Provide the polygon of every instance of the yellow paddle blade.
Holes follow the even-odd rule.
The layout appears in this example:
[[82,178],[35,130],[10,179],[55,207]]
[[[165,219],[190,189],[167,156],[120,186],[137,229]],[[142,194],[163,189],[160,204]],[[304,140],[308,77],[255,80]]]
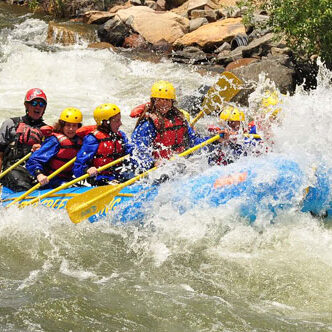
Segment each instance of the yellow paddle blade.
[[217,82],[209,89],[203,101],[202,106],[202,110],[191,123],[191,127],[202,117],[206,114],[208,115],[216,109],[217,109],[219,105],[222,105],[223,101],[226,102],[230,101],[240,90],[243,83],[236,75],[230,72],[223,72],[221,76]]
[[66,207],[69,217],[73,223],[79,223],[102,210],[107,206],[112,204],[113,199],[117,196],[122,188],[119,186],[112,186],[111,185],[94,188],[83,194],[75,197],[71,199],[67,202]]

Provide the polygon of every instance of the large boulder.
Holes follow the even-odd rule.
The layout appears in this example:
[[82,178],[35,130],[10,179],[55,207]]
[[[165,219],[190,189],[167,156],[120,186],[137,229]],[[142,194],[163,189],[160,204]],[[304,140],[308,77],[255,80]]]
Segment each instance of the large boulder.
[[208,52],[215,49],[225,42],[228,42],[237,35],[245,33],[245,27],[242,22],[242,18],[230,18],[207,24],[200,27],[196,30],[187,34],[180,38],[175,41],[174,46],[181,48],[188,46],[192,46],[197,45],[201,46],[204,50]]
[[135,6],[130,8],[118,11],[117,14],[120,20],[128,25],[135,31],[141,35],[145,40],[154,45],[164,41],[171,44],[176,40],[183,36],[189,29],[189,20],[181,16],[171,12],[158,12],[148,7],[142,6]]
[[264,58],[260,61],[253,62],[246,66],[243,66],[236,68],[230,70],[237,76],[247,83],[246,88],[242,90],[234,99],[234,101],[242,104],[247,105],[248,99],[249,94],[253,92],[255,88],[255,83],[259,82],[259,76],[261,73],[265,73],[266,77],[273,81],[281,93],[293,92],[295,88],[295,74],[296,76],[294,65],[288,56],[283,55],[275,57],[271,56],[266,58]]

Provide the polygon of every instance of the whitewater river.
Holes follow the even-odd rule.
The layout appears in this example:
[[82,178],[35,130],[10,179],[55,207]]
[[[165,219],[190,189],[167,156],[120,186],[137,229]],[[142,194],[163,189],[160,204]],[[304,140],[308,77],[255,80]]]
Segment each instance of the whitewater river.
[[[20,210],[15,207],[6,210],[0,207],[0,331],[241,331],[332,331],[332,228],[307,214],[300,213],[295,209],[285,212],[271,226],[269,217],[260,216],[258,226],[250,226],[247,221],[236,217],[236,211],[229,206],[212,209],[195,209],[180,215],[169,206],[156,204],[154,216],[145,220],[146,227],[133,225],[113,226],[108,219],[91,225],[86,222],[76,225],[72,224],[64,211],[56,212],[43,207]],[[192,93],[202,84],[212,84],[217,79],[212,76],[202,76],[196,71],[171,63],[166,59],[157,64],[131,60],[127,57],[104,50],[87,50],[84,44],[73,47],[50,47],[46,45],[47,23],[24,13],[13,12],[0,3],[0,122],[9,117],[22,115],[24,94],[31,87],[41,87],[46,93],[49,101],[45,116],[46,122],[53,124],[63,107],[76,106],[83,111],[85,124],[93,124],[92,111],[100,103],[113,102],[119,105],[123,113],[124,130],[130,133],[136,123],[129,116],[130,109],[148,100],[150,86],[158,79],[167,79],[174,83],[179,97]],[[275,130],[276,149],[308,164],[308,168],[321,161],[332,167],[332,136],[331,87],[327,84],[332,75],[321,66],[318,89],[309,93],[299,88],[294,96],[285,97],[283,108],[285,117],[283,126]]]

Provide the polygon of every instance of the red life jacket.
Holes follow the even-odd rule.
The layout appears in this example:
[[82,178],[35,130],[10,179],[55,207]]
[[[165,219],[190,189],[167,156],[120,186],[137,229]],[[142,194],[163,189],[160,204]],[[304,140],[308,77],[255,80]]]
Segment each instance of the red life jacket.
[[154,146],[153,157],[156,159],[164,158],[169,160],[174,153],[179,153],[184,152],[188,145],[188,130],[187,123],[183,119],[176,115],[174,117],[172,120],[164,118],[164,128],[162,129],[160,128],[159,119],[155,116],[148,115],[153,122],[157,131],[157,135],[154,140]]
[[26,144],[27,145],[32,146],[35,144],[41,144],[43,138],[43,134],[40,128],[35,127],[31,127],[31,126],[23,122],[20,122],[17,127],[16,132],[18,136],[18,142],[22,144]]
[[[98,141],[99,145],[96,153],[92,162],[92,165],[97,168],[107,164],[125,155],[124,142],[123,136],[122,136],[121,132],[113,133],[108,134],[98,130],[96,130],[92,133]],[[110,168],[100,173],[100,174],[107,175],[114,173],[114,169]],[[122,164],[118,164],[117,167],[118,167]]]
[[[54,133],[50,136],[56,137],[60,145],[60,148],[57,154],[51,159],[49,163],[46,172],[48,176],[50,174],[65,164],[76,156],[82,145],[82,140],[76,136],[72,140],[63,134],[59,133]],[[73,165],[69,165],[65,170],[61,172],[58,176],[62,178],[71,179],[73,173],[71,172]]]
[[135,107],[135,108],[131,110],[130,115],[130,117],[135,118],[140,117],[143,112],[146,109],[144,108],[150,107],[150,102],[146,102],[148,103],[145,103]]
[[95,125],[89,125],[87,126],[83,126],[78,129],[77,128],[76,135],[78,136],[82,138],[83,138],[90,133],[91,133],[96,130],[97,126]]

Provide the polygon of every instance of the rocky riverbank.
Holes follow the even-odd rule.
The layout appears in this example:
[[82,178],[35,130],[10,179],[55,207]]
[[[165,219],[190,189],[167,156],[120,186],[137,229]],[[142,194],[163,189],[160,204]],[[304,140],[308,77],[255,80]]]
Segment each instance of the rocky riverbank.
[[[293,92],[296,85],[306,80],[308,88],[315,85],[314,77],[315,65],[299,63],[294,60],[293,52],[286,44],[282,37],[274,35],[266,26],[269,19],[268,13],[263,12],[258,9],[252,12],[246,6],[239,6],[236,0],[131,0],[124,3],[119,2],[103,1],[75,0],[77,1],[63,2],[61,15],[69,17],[66,23],[49,22],[48,44],[61,43],[66,45],[76,43],[78,36],[90,42],[90,47],[101,48],[110,48],[114,51],[129,49],[145,58],[150,53],[153,57],[166,56],[175,62],[202,67],[215,72],[231,71],[247,83],[247,87],[237,97],[237,101],[246,105],[247,95],[252,92],[253,82],[258,82],[260,73],[264,72],[282,93]],[[58,14],[59,10],[50,0],[42,0],[38,8],[48,13]],[[250,14],[250,24],[248,19]]]

